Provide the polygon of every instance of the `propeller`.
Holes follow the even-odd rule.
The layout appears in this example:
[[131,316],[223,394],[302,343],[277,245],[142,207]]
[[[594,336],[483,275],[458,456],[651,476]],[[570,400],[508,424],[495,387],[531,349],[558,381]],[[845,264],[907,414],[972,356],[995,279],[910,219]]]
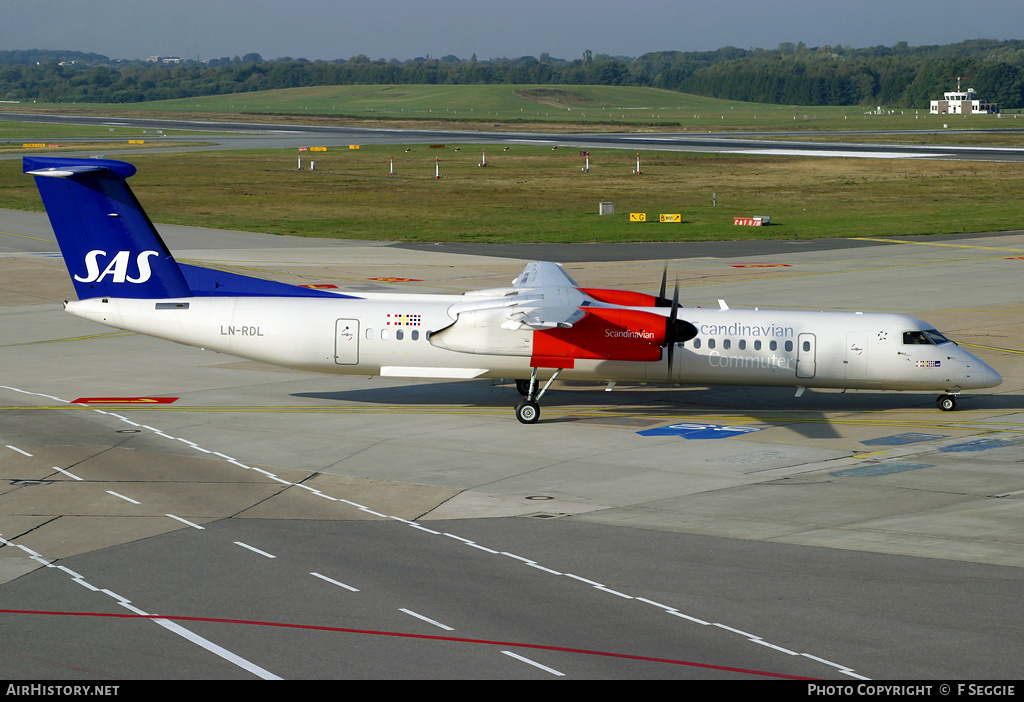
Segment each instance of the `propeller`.
[[[679,304],[678,300],[679,290],[678,281],[676,281],[670,307],[670,312],[666,322],[665,343],[667,347],[667,357],[669,377],[672,373],[675,344],[687,341],[697,336],[698,332],[697,328],[690,322],[678,319]],[[663,277],[662,288],[663,298],[665,281]]]

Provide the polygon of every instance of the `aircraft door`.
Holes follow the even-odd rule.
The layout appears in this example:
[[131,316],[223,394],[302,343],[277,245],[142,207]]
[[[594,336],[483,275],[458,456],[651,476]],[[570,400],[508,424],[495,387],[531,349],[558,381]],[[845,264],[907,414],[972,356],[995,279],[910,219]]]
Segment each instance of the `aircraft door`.
[[805,333],[798,334],[797,345],[797,359],[796,376],[799,378],[813,378],[815,375],[815,334]]
[[341,365],[354,365],[358,363],[359,325],[359,321],[354,319],[337,319],[336,324],[335,349],[335,363]]
[[867,378],[868,356],[867,334],[847,334],[844,362],[845,366],[845,379],[863,379]]

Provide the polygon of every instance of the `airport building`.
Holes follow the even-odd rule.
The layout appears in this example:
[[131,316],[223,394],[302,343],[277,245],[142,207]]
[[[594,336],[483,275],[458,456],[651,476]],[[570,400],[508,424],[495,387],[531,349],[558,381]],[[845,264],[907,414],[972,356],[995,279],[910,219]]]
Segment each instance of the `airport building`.
[[956,91],[945,92],[943,100],[932,100],[930,104],[930,112],[937,115],[942,114],[997,114],[999,111],[997,103],[981,101],[973,88],[967,88],[966,91],[960,91],[959,85]]

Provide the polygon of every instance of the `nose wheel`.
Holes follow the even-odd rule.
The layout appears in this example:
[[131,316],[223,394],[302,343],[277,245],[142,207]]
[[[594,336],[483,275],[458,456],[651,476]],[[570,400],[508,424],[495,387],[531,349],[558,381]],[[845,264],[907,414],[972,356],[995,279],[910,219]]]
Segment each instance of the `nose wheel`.
[[937,397],[936,404],[939,409],[945,411],[951,411],[956,409],[956,396],[951,394],[944,394]]
[[561,372],[560,368],[555,370],[551,377],[538,392],[537,368],[532,368],[530,380],[516,380],[516,386],[520,393],[524,395],[525,400],[515,407],[516,416],[519,422],[525,424],[533,424],[538,422],[540,414],[539,400]]
[[537,402],[527,400],[516,406],[515,410],[518,421],[525,424],[531,424],[535,423],[539,420],[540,410]]

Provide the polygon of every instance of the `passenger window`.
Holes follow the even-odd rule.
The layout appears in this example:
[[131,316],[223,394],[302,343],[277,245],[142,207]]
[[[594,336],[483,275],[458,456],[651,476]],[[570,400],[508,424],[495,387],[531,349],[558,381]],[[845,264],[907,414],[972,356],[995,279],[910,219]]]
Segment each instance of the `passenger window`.
[[738,343],[738,346],[740,350],[745,350],[746,348],[746,341],[741,339]]
[[809,352],[811,348],[811,345],[809,341],[804,341],[802,345],[804,353],[805,352]]
[[365,331],[365,338],[368,340],[372,340],[374,337],[374,329],[368,327]]
[[772,351],[776,351],[778,347],[777,341],[773,340],[772,340],[769,345],[770,350]]
[[754,350],[759,351],[761,350],[762,346],[762,342],[759,340],[755,340],[754,343]]
[[789,340],[788,339],[785,343],[785,351],[790,352],[793,350],[793,342]]
[[411,333],[411,338],[414,342],[415,341],[419,339],[419,331],[414,329]]
[[404,339],[404,333],[402,329],[396,329],[395,338],[400,341]]
[[723,349],[729,349],[731,346],[731,341],[730,339],[726,339],[724,340],[723,341]]
[[712,338],[708,340],[708,348],[713,349],[716,347],[716,339]]
[[693,346],[696,350],[697,349],[701,348],[701,339],[696,337],[693,341]]
[[388,340],[389,338],[389,330],[387,329],[382,329],[381,332],[381,339],[384,340]]

